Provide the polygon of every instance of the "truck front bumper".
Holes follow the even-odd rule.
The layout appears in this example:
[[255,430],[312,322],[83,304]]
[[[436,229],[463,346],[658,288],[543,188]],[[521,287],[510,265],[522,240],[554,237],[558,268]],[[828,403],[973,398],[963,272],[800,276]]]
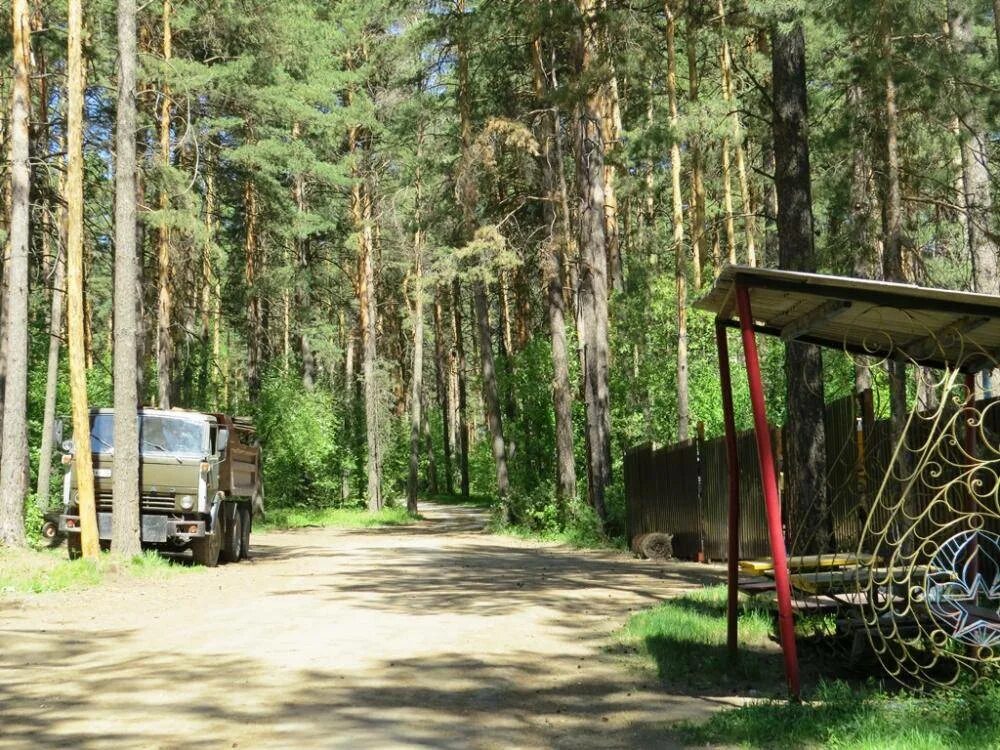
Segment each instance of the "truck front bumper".
[[[206,536],[205,520],[188,520],[168,517],[164,515],[150,514],[141,514],[141,540],[145,543],[165,543],[171,540],[183,542]],[[112,536],[112,513],[106,512],[97,513],[99,538],[103,540],[110,540]],[[80,533],[80,516],[64,514],[59,516],[59,530],[69,534]]]

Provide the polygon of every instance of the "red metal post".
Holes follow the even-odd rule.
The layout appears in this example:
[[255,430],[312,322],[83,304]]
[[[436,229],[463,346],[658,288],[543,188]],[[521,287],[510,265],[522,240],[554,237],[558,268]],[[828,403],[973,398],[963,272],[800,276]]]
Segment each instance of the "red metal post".
[[739,471],[727,330],[722,321],[716,320],[716,337],[719,362],[728,467],[729,504],[728,509],[728,598],[727,621],[727,645],[730,658],[736,658],[738,650],[738,572],[740,516]]
[[782,648],[789,691],[793,698],[798,699],[800,694],[799,675],[786,548],[782,532],[780,500],[769,427],[767,420],[763,387],[749,294],[747,288],[737,283],[735,291],[740,321],[761,474],[770,545],[773,560],[778,606],[778,619],[780,640]]

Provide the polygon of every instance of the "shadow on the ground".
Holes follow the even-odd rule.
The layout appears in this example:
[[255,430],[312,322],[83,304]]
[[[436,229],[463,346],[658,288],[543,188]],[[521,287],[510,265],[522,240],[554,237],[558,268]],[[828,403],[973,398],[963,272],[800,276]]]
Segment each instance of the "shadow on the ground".
[[[421,747],[452,750],[482,747],[611,748],[663,748],[671,745],[663,723],[708,715],[715,701],[692,699],[664,711],[655,705],[639,706],[618,682],[591,678],[573,679],[575,658],[567,656],[540,662],[536,653],[514,652],[498,658],[449,653],[378,664],[363,675],[312,669],[282,671],[251,655],[227,653],[212,657],[137,651],[124,660],[110,652],[109,643],[130,637],[129,631],[103,633],[0,631],[4,648],[0,663],[0,747],[9,748],[183,747],[196,743],[205,747]],[[605,726],[608,715],[624,711],[634,718],[629,727]],[[39,682],[39,667],[51,670],[51,682]],[[111,700],[116,710],[100,714]]]
[[[354,545],[353,551],[365,564],[346,561],[349,573],[313,573],[296,588],[319,597],[356,598],[358,606],[415,614],[432,614],[446,609],[455,613],[506,614],[520,607],[551,607],[564,611],[566,615],[604,614],[622,609],[618,594],[625,593],[652,604],[679,591],[719,582],[720,571],[715,568],[683,563],[655,563],[631,559],[619,554],[580,554],[553,548],[520,547],[491,543],[485,538],[478,544],[424,546],[400,544],[387,553],[384,546],[365,550]],[[392,565],[371,564],[380,557],[391,558]]]

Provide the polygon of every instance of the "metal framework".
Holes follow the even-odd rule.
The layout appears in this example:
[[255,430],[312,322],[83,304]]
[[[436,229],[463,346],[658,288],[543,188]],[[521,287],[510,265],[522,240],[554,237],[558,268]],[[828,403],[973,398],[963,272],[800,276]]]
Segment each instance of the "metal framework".
[[[976,374],[993,369],[1000,349],[1000,299],[981,295],[821,275],[728,266],[696,306],[716,314],[716,334],[729,467],[728,651],[737,653],[740,494],[728,329],[737,327],[741,333],[774,571],[780,639],[789,694],[798,698],[800,686],[791,585],[778,484],[756,338],[758,334],[811,343],[857,355],[865,367],[893,361],[940,369],[944,375],[931,386],[941,400],[927,415],[914,410],[895,445],[891,463],[867,518],[858,551],[887,559],[885,567],[857,577],[856,590],[864,624],[875,652],[892,676],[950,683],[963,666],[1000,660],[1000,613],[979,606],[983,597],[1000,600],[1000,536],[986,527],[1000,528],[1000,446],[990,442],[985,429],[988,407],[976,408]],[[960,667],[939,680],[940,666],[945,656]]]

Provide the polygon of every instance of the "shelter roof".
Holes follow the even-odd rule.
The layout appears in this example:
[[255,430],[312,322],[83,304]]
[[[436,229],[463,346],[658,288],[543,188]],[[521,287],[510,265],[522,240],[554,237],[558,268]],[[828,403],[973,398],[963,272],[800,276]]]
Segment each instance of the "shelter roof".
[[955,367],[972,372],[995,366],[1000,356],[1000,297],[863,279],[729,265],[722,270],[709,292],[694,304],[696,308],[714,313],[726,326],[739,327],[735,291],[738,284],[748,288],[756,332],[791,341],[795,340],[859,354],[910,361],[932,367]]

